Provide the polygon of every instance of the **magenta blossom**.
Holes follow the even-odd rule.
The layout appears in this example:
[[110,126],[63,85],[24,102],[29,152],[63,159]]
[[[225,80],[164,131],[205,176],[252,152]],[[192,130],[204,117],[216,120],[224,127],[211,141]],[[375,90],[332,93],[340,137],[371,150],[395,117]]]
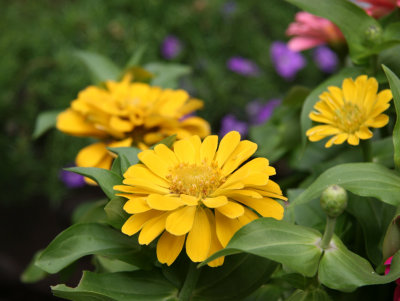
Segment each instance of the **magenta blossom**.
[[276,107],[280,105],[282,100],[278,99],[272,99],[267,102],[268,103],[263,103],[258,100],[255,100],[247,104],[246,109],[247,114],[251,123],[254,125],[259,125],[264,123],[269,120],[273,113]]
[[294,51],[301,51],[325,44],[335,44],[344,43],[344,37],[339,28],[329,20],[313,15],[307,12],[298,12],[295,17],[295,22],[291,23],[287,29],[286,34],[293,37],[288,43],[289,48]]

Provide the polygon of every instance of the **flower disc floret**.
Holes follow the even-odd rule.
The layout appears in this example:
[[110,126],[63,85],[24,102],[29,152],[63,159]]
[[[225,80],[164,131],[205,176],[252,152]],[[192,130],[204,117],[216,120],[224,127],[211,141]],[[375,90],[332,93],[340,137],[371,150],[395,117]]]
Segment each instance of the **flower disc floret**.
[[[138,239],[140,244],[149,244],[158,237],[157,248],[157,256],[160,263],[172,264],[185,246],[188,257],[194,262],[200,262],[227,245],[234,233],[243,226],[260,216],[282,219],[284,209],[276,199],[286,200],[278,184],[268,178],[276,173],[266,158],[256,158],[242,165],[256,151],[257,145],[247,140],[240,141],[240,133],[233,131],[225,135],[218,144],[218,136],[208,136],[202,141],[195,135],[174,143],[172,150],[160,143],[152,150],[146,150],[137,155],[142,163],[131,166],[124,175],[123,185],[114,186],[115,190],[120,191],[119,195],[128,199],[124,206],[124,210],[131,215],[120,230],[127,235],[133,235],[140,232]],[[223,264],[224,258],[219,258],[209,263],[210,266],[218,266]]]
[[320,100],[314,106],[315,111],[309,114],[309,119],[323,124],[310,128],[306,133],[310,141],[317,141],[333,135],[325,144],[326,147],[330,147],[334,144],[341,144],[346,141],[352,145],[358,145],[360,139],[370,139],[373,135],[372,131],[368,128],[379,128],[384,126],[389,122],[389,118],[386,114],[382,114],[385,110],[389,108],[392,95],[390,90],[386,89],[378,93],[378,83],[375,78],[369,78],[365,75],[360,75],[354,81],[351,77],[344,80],[341,88],[333,86],[328,87],[328,92],[324,92],[319,96]]

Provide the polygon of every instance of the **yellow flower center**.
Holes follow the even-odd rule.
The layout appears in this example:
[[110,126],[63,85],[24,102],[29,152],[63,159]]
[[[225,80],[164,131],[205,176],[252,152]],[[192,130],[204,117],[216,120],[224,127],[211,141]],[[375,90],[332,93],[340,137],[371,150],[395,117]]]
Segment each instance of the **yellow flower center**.
[[184,194],[202,198],[210,194],[223,183],[225,182],[225,180],[220,169],[215,162],[208,164],[204,161],[201,165],[193,164],[181,163],[170,170],[170,174],[166,177],[170,182],[170,192],[178,194]]
[[359,130],[360,126],[364,123],[365,120],[364,115],[358,106],[353,103],[347,102],[339,109],[335,110],[336,115],[335,117],[335,121],[340,128],[344,131],[351,134]]

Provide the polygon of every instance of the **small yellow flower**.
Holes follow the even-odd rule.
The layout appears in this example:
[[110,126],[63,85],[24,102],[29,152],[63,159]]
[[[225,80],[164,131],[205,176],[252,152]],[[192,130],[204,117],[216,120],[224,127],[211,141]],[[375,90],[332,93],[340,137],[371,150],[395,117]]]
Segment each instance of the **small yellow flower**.
[[105,89],[91,85],[79,93],[78,98],[71,103],[71,107],[59,115],[57,121],[57,128],[64,133],[76,136],[97,138],[101,141],[83,148],[76,157],[76,165],[84,167],[97,167],[109,169],[113,158],[105,147],[121,147],[134,145],[142,149],[154,144],[171,135],[176,134],[178,140],[195,134],[204,137],[210,133],[210,126],[204,119],[194,116],[183,118],[203,106],[203,101],[191,98],[185,90],[178,90],[164,89],[137,82],[131,82],[131,78],[128,74],[121,82],[106,81]]
[[[123,185],[114,186],[115,190],[123,192],[118,195],[128,198],[123,210],[132,215],[123,225],[122,232],[128,235],[132,235],[140,231],[138,239],[140,244],[149,244],[160,235],[157,245],[157,257],[160,262],[171,265],[180,253],[185,243],[187,256],[194,262],[201,262],[215,252],[225,247],[235,232],[251,221],[261,216],[282,219],[284,210],[280,203],[272,198],[285,199],[278,184],[268,178],[276,173],[266,158],[256,158],[239,167],[245,161],[257,150],[257,144],[246,140],[240,141],[240,133],[233,131],[224,136],[218,147],[218,137],[214,135],[206,137],[203,143],[197,135],[175,142],[172,150],[162,144],[158,145],[152,150],[146,150],[137,155],[142,163],[131,166],[124,175]],[[218,266],[223,264],[224,258],[219,258],[209,263],[210,266]]]
[[378,93],[378,83],[375,78],[368,78],[365,74],[357,77],[355,81],[350,78],[345,79],[342,84],[342,90],[338,87],[332,86],[328,87],[328,92],[324,92],[319,96],[320,100],[314,106],[315,111],[311,112],[309,116],[311,120],[326,124],[316,126],[309,129],[306,133],[310,141],[318,141],[328,136],[334,136],[325,143],[325,147],[330,147],[334,144],[341,144],[346,141],[352,145],[359,145],[359,139],[370,139],[373,135],[369,128],[380,128],[386,125],[389,121],[389,117],[383,113],[390,105],[389,103],[392,98],[392,94],[389,88]]

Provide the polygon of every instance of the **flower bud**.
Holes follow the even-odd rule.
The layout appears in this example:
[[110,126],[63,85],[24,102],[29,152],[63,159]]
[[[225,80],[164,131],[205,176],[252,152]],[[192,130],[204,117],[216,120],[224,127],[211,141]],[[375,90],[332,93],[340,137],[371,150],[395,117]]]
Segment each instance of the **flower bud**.
[[324,190],[321,196],[320,202],[321,206],[325,212],[329,217],[334,218],[338,217],[344,210],[347,206],[347,193],[345,189],[338,185],[331,185]]

